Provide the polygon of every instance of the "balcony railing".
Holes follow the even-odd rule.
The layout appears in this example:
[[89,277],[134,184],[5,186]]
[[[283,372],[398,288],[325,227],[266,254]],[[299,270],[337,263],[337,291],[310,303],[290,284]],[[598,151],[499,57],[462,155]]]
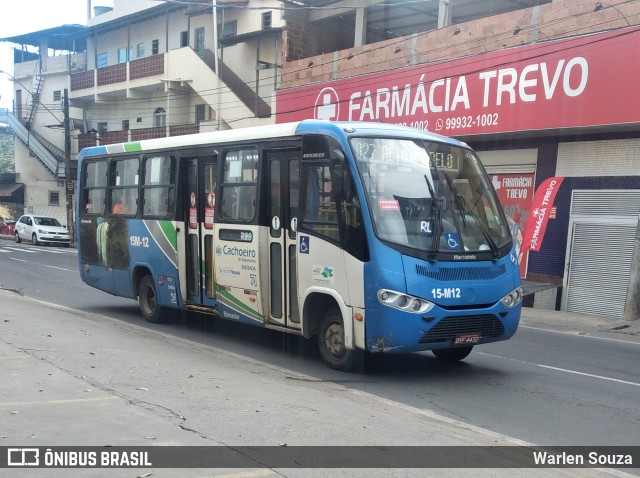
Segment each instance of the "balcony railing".
[[127,80],[127,67],[126,63],[122,63],[103,68],[97,69],[97,85],[100,86],[123,82]]
[[194,134],[199,132],[199,124],[183,124],[181,125],[174,125],[166,127],[143,128],[131,130],[127,130],[111,131],[99,133],[83,133],[78,135],[78,145],[79,149],[101,145],[121,143],[174,136],[178,136],[190,134]]
[[71,74],[71,92],[93,87],[118,83],[152,76],[161,75],[164,73],[164,54],[160,54],[134,60],[127,63],[122,63],[101,68],[94,70],[85,71]]

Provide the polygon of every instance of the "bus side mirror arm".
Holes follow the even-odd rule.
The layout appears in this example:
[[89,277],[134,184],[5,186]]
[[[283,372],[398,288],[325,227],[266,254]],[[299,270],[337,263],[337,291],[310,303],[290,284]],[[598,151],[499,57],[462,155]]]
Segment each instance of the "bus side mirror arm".
[[331,199],[334,201],[343,201],[350,197],[351,192],[350,189],[350,183],[348,171],[345,166],[345,158],[343,153],[338,150],[331,150],[331,160],[332,160],[330,168],[331,172],[332,187],[331,192]]

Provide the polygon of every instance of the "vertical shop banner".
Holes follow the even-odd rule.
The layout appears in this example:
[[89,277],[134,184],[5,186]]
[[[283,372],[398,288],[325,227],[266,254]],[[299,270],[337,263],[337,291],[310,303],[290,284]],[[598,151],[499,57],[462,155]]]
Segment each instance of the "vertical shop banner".
[[[514,174],[494,174],[490,175],[494,187],[498,195],[500,202],[509,221],[510,230],[519,251],[522,246],[523,232],[531,210],[531,206],[534,194],[534,185],[535,173],[516,173]],[[520,264],[521,277],[525,277],[527,260],[522,260]]]
[[541,246],[544,235],[555,197],[563,181],[563,177],[552,177],[545,180],[538,188],[535,193],[531,207],[531,212],[527,221],[523,237],[523,241],[521,253],[529,251],[539,251]]

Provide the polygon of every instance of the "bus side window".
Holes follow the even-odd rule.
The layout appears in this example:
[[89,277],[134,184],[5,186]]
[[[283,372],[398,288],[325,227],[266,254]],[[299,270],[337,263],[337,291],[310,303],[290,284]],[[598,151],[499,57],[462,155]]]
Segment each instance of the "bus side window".
[[158,217],[167,218],[172,216],[174,210],[175,194],[175,159],[170,156],[156,156],[144,158],[144,180],[142,186],[142,211],[144,216]]
[[[349,201],[346,201],[341,204],[341,219],[344,224],[344,237],[343,242],[345,251],[351,254],[358,259],[364,262],[369,261],[369,252],[360,204],[356,194],[353,194]],[[355,186],[352,181],[351,188],[352,191],[356,191]]]
[[94,162],[88,162],[84,165],[84,169],[82,189],[82,214],[95,214],[100,215],[104,214],[105,202],[107,183],[107,165],[106,161],[96,161]]
[[124,159],[111,161],[111,177],[110,181],[111,197],[111,213],[117,215],[136,215],[138,203],[139,163],[138,156]]
[[316,165],[303,164],[304,178],[306,184],[303,190],[304,199],[303,200],[304,211],[302,219],[302,228],[311,231],[328,238],[335,242],[339,242],[339,230],[337,216],[337,205],[335,201],[331,199],[331,178],[329,165]]
[[224,174],[221,192],[221,206],[220,211],[221,219],[234,220],[249,222],[254,218],[256,209],[257,175],[257,168],[258,154],[256,149],[245,149],[226,152],[224,160]]

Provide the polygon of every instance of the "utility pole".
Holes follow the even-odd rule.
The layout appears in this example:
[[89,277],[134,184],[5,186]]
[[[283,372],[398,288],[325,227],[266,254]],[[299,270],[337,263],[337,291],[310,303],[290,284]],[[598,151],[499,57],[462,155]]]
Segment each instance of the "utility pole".
[[625,320],[636,320],[640,319],[640,218],[639,216],[636,231],[634,250],[632,258],[629,285],[624,311],[623,318]]
[[64,118],[65,150],[65,187],[66,199],[67,221],[67,228],[70,234],[72,243],[76,242],[74,230],[73,199],[73,194],[74,190],[73,183],[73,179],[71,176],[71,142],[70,129],[69,106],[68,89],[64,89],[63,108]]

